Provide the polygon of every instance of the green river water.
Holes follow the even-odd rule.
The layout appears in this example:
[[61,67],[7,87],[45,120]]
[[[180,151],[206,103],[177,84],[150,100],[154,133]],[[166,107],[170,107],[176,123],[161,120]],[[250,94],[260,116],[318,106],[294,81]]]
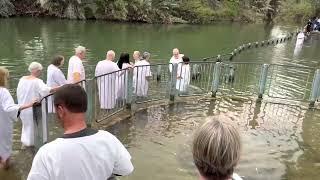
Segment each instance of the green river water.
[[[151,179],[156,180],[168,179],[181,180],[196,179],[196,172],[192,163],[190,148],[193,131],[208,117],[219,115],[227,116],[236,122],[241,132],[243,148],[241,160],[236,170],[238,174],[249,180],[259,179],[264,180],[291,179],[296,180],[304,179],[317,180],[320,172],[320,110],[309,110],[304,106],[267,102],[257,103],[252,100],[237,100],[230,98],[225,97],[214,100],[203,98],[196,98],[191,101],[181,102],[171,105],[155,105],[138,112],[132,117],[106,129],[114,134],[125,144],[132,156],[135,170],[131,176],[120,178],[127,180]],[[151,63],[168,62],[173,48],[177,47],[192,60],[199,60],[205,57],[227,53],[244,43],[268,39],[284,35],[298,27],[291,25],[276,26],[238,24],[192,25],[158,25],[110,23],[99,21],[76,21],[47,19],[13,18],[11,19],[0,19],[0,66],[5,66],[9,68],[11,76],[19,76],[27,72],[27,65],[33,61],[41,62],[44,66],[48,65],[52,56],[56,54],[64,55],[68,59],[73,53],[73,49],[78,45],[82,45],[88,48],[87,58],[85,64],[94,66],[99,60],[104,59],[106,50],[113,49],[117,54],[121,52],[148,51],[152,54]],[[294,40],[278,45],[246,51],[235,58],[235,62],[241,61],[319,67],[320,53],[320,36],[315,35],[305,43],[301,49],[296,49]],[[0,180],[25,180],[32,161],[32,153],[20,149],[20,123],[17,123],[14,132],[14,139],[13,168],[8,171],[0,171]],[[299,84],[292,83],[293,88],[300,88]],[[291,96],[297,96],[293,90]]]

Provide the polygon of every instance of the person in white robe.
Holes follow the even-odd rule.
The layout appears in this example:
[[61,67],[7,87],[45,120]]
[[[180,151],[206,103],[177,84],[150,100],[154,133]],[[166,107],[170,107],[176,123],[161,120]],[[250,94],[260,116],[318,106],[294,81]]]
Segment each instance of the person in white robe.
[[169,63],[169,70],[171,74],[172,70],[174,64],[178,64],[182,62],[182,57],[185,55],[181,54],[180,53],[179,49],[175,48],[173,50],[173,55],[170,60]]
[[[30,75],[28,76],[23,76],[19,81],[17,89],[17,96],[18,102],[19,104],[23,104],[36,100],[40,100],[45,96],[49,95],[51,93],[56,90],[56,88],[52,88],[46,85],[43,81],[44,80],[39,79],[40,76],[43,68],[41,64],[36,62],[32,62],[29,66],[28,71],[29,69]],[[22,121],[22,128],[21,141],[23,146],[34,146],[34,130],[33,113],[32,109],[28,109],[26,110],[21,112],[20,117]]]
[[[50,65],[48,66],[47,71],[47,85],[52,88],[59,87],[68,83],[63,73],[60,68],[63,66],[64,62],[64,57],[60,55],[54,57]],[[53,103],[52,97],[51,95],[48,99],[47,104],[48,102],[48,113],[54,113],[55,111]]]
[[28,104],[19,105],[15,104],[13,99],[10,93],[6,87],[7,87],[7,82],[9,74],[8,70],[2,67],[0,67],[0,169],[5,168],[9,168],[9,164],[10,158],[12,151],[13,126],[13,121],[17,121],[20,111],[32,107],[32,106],[34,102],[26,103]]
[[[134,65],[135,67],[136,63],[140,61],[141,59],[141,55],[139,51],[134,51],[133,56],[134,61]],[[136,78],[137,77],[133,76],[133,87],[135,93],[136,83]]]
[[136,63],[134,69],[134,75],[136,80],[136,84],[135,91],[136,96],[141,97],[147,97],[148,93],[149,84],[149,80],[152,75],[149,61],[150,57],[150,53],[146,52],[144,52],[141,60]]
[[297,36],[296,46],[300,46],[304,43],[305,37],[305,33],[301,31]]
[[111,50],[107,52],[106,59],[98,62],[98,63],[95,70],[95,75],[97,79],[97,84],[99,93],[99,97],[100,107],[102,109],[110,110],[114,108],[115,108],[118,91],[118,78],[120,73],[118,65],[114,62],[113,62],[115,58],[115,52]]
[[[81,81],[85,80],[85,70],[82,62],[85,58],[86,52],[86,48],[82,46],[78,46],[75,50],[75,55],[71,57],[69,61],[68,70],[67,79],[69,83],[77,83]],[[82,84],[84,88],[84,83],[82,83]]]
[[189,66],[190,59],[188,57],[184,56],[182,57],[183,61],[183,62],[178,64],[177,74],[177,78],[176,89],[180,91],[181,92],[185,93],[189,90],[188,89],[190,82],[190,64]]
[[130,69],[133,67],[130,63],[130,57],[128,53],[121,53],[119,60],[117,64],[119,68],[120,69],[121,69],[120,75],[118,79],[118,86],[119,84],[118,94],[117,96],[120,101],[127,99],[127,95],[128,81],[127,81],[129,77],[128,77]]

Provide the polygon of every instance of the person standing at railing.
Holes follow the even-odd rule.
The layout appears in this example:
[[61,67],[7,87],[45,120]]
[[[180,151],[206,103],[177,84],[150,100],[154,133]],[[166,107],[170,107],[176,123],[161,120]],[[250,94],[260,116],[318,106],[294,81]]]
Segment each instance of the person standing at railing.
[[115,58],[115,53],[112,49],[107,52],[106,58],[105,60],[99,61],[96,67],[95,71],[95,75],[97,79],[97,84],[99,92],[99,96],[100,104],[101,109],[111,110],[111,109],[115,108],[118,91],[119,87],[118,78],[121,72],[118,66],[115,62],[113,62]]
[[16,121],[21,111],[28,108],[32,107],[32,106],[34,102],[31,102],[23,105],[19,105],[15,104],[13,99],[10,93],[7,88],[9,72],[8,70],[2,67],[0,67],[0,169],[5,168],[5,169],[9,168],[10,162],[10,158],[12,151],[12,145],[13,125],[13,121]]
[[77,46],[79,47],[75,48],[75,55],[71,57],[69,61],[68,70],[67,79],[69,83],[76,83],[85,80],[85,70],[82,62],[85,58],[86,52],[86,48],[82,46]]
[[[48,66],[47,71],[47,85],[50,87],[58,87],[68,83],[63,73],[60,69],[63,66],[64,62],[64,57],[60,55],[58,55],[54,57],[50,65]],[[53,113],[55,112],[54,110],[53,103],[51,95],[49,98],[48,96],[48,111],[49,113]]]
[[188,89],[190,82],[190,64],[189,66],[190,61],[189,57],[183,56],[182,58],[183,62],[178,64],[177,74],[177,78],[176,89],[180,91],[181,92],[185,93],[189,90]]
[[139,51],[134,51],[133,55],[134,63],[138,63],[136,62],[140,61],[141,57],[141,55]]
[[119,176],[126,176],[133,172],[134,168],[131,161],[131,156],[122,143],[113,135],[106,131],[91,129],[86,126],[86,113],[88,104],[87,95],[84,89],[80,86],[72,84],[68,84],[61,87],[54,95],[54,103],[57,117],[64,130],[63,136],[41,147],[35,156],[27,180],[106,180],[114,175]]
[[177,64],[183,62],[182,57],[185,55],[181,54],[180,53],[180,52],[178,48],[174,48],[173,51],[173,55],[169,62],[170,63],[169,66],[169,70],[171,74],[173,66],[175,64]]
[[[52,88],[48,86],[40,79],[38,78],[41,76],[42,70],[43,68],[41,64],[37,62],[32,62],[29,66],[28,71],[29,69],[30,75],[28,76],[23,76],[19,81],[17,89],[17,95],[18,103],[21,104],[25,104],[34,100],[38,100],[52,92],[56,90],[58,88]],[[30,146],[34,146],[34,128],[33,113],[32,109],[28,109],[26,110],[21,112],[20,118],[22,121],[22,129],[21,140],[23,147]]]
[[130,57],[128,53],[121,53],[119,60],[117,66],[118,64],[119,69],[121,69],[120,75],[118,80],[119,84],[118,96],[117,96],[119,101],[124,101],[127,97],[127,89],[128,85],[127,81],[128,77],[128,71],[133,67],[130,62]]
[[148,94],[149,82],[148,82],[149,80],[152,76],[149,60],[150,60],[151,54],[147,52],[144,52],[141,60],[136,63],[134,69],[134,77],[136,80],[135,94],[140,98],[146,98]]

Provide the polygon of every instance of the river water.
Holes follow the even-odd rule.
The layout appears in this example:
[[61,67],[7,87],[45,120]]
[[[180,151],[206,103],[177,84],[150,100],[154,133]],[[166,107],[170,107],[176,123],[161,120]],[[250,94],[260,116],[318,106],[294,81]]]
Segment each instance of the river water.
[[[132,155],[135,171],[131,176],[120,178],[129,180],[148,179],[160,180],[165,179],[196,179],[196,172],[192,163],[190,148],[193,132],[205,119],[215,116],[225,116],[236,122],[241,132],[243,146],[241,159],[236,171],[246,179],[274,180],[279,179],[316,179],[320,171],[320,114],[319,110],[310,110],[303,106],[286,103],[274,103],[267,100],[257,104],[254,100],[242,99],[242,100],[224,97],[215,100],[206,98],[195,98],[186,102],[179,102],[172,105],[154,105],[138,112],[132,117],[107,128],[101,127],[115,134],[126,146]],[[45,66],[49,64],[51,57],[55,54],[61,54],[69,58],[73,53],[73,48],[80,44],[85,46],[89,49],[85,65],[95,65],[97,61],[104,59],[105,53],[108,49],[113,49],[117,53],[137,50],[152,52],[152,62],[167,62],[171,55],[172,48],[178,47],[193,60],[199,60],[204,57],[227,53],[243,43],[265,40],[286,34],[289,31],[295,30],[296,26],[289,25],[285,26],[246,25],[237,24],[195,25],[158,25],[110,23],[99,21],[76,21],[45,19],[15,18],[13,19],[0,19],[0,65],[9,67],[12,76],[25,74],[29,62],[36,61],[40,62]],[[320,51],[319,37],[315,35],[305,43],[303,47],[296,49],[293,41],[263,48],[249,50],[237,56],[233,61],[237,62],[243,61],[250,62],[273,63],[314,67],[319,67]],[[27,150],[20,150],[20,123],[17,123],[14,132],[14,167],[8,171],[0,171],[0,180],[24,180],[32,162],[32,154]]]

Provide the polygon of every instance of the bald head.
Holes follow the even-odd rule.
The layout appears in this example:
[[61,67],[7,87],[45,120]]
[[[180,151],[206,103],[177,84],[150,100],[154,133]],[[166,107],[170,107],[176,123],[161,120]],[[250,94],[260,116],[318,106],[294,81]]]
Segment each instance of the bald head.
[[179,57],[180,53],[178,48],[174,48],[173,51],[173,55],[177,60]]
[[107,53],[106,58],[108,60],[113,61],[115,58],[115,52],[113,50],[109,50]]

